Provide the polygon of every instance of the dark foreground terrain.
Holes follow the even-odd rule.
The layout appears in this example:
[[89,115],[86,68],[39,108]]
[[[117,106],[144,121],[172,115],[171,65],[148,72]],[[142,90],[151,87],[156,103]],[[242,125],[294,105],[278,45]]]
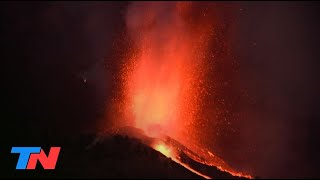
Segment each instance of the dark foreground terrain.
[[[48,155],[50,146],[61,146],[61,149],[55,170],[43,170],[42,166],[38,162],[36,170],[14,170],[18,159],[18,154],[10,154],[11,147],[2,147],[4,157],[6,161],[1,161],[2,170],[0,176],[3,177],[53,177],[91,178],[187,178],[198,179],[202,177],[191,172],[179,164],[161,154],[155,150],[144,144],[138,139],[122,135],[108,136],[94,144],[96,136],[92,135],[86,135],[82,137],[63,137],[52,139],[44,136],[41,138],[47,138],[48,142],[57,142],[48,144],[48,147],[42,147]],[[197,169],[201,169],[211,177],[222,179],[225,178],[235,178],[227,173],[203,165],[196,162],[191,162]],[[31,142],[37,144],[36,136]],[[22,146],[26,143],[24,139]]]

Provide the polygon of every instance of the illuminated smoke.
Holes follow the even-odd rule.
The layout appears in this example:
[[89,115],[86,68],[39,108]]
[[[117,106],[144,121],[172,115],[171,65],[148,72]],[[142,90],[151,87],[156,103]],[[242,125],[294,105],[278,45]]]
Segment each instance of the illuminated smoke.
[[[134,2],[129,6],[126,17],[128,33],[133,41],[133,52],[129,58],[129,62],[126,66],[124,74],[125,83],[124,83],[126,118],[132,121],[133,125],[146,131],[149,135],[154,136],[165,133],[182,141],[188,141],[187,138],[196,139],[196,133],[194,132],[193,125],[196,121],[196,114],[199,109],[200,101],[200,93],[201,77],[204,73],[203,68],[206,47],[210,34],[213,30],[210,24],[203,21],[193,21],[192,16],[193,3],[189,2]],[[205,17],[205,12],[197,12]]]
[[[119,104],[116,104],[120,115],[114,118],[118,121],[118,126],[128,125],[141,129],[149,136],[162,139],[163,135],[167,135],[173,138],[204,158],[205,161],[198,159],[194,156],[194,160],[207,165],[214,166],[223,171],[227,171],[236,176],[241,176],[243,175],[233,171],[219,158],[214,156],[203,147],[201,141],[214,138],[215,135],[208,132],[204,125],[207,121],[204,121],[202,112],[203,100],[208,94],[210,87],[205,87],[208,85],[206,75],[209,69],[212,65],[208,60],[208,46],[215,33],[214,23],[215,19],[213,10],[207,7],[212,5],[211,3],[179,2],[134,2],[129,4],[126,16],[127,36],[127,41],[130,47],[124,58],[124,63],[122,67],[120,80],[121,86],[118,99]],[[182,165],[192,171],[187,165],[178,160],[180,156],[171,151],[174,145],[157,144],[152,146],[156,150],[174,159]]]

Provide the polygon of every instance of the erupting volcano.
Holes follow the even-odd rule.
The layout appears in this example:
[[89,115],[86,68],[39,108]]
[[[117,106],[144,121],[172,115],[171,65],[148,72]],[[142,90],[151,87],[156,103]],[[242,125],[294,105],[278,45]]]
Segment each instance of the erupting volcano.
[[207,51],[208,46],[215,35],[214,12],[208,9],[205,4],[199,4],[191,2],[135,2],[130,4],[126,15],[127,33],[131,43],[130,50],[126,55],[121,74],[121,88],[118,108],[122,111],[118,117],[122,125],[127,125],[140,129],[153,140],[144,143],[193,172],[205,178],[216,178],[199,171],[190,164],[198,163],[208,166],[214,166],[235,176],[250,177],[234,171],[220,159],[204,148],[199,147],[201,138],[205,138],[199,129],[202,101],[208,94],[208,87],[206,83],[206,74],[211,56]]
[[[128,32],[133,42],[133,52],[129,55],[127,64],[125,64],[126,69],[123,74],[124,78],[124,85],[125,101],[124,99],[125,117],[133,126],[143,129],[149,136],[156,136],[160,133],[164,133],[179,139],[183,137],[190,136],[192,129],[192,124],[195,123],[195,116],[199,108],[201,75],[203,75],[203,58],[205,54],[206,43],[213,29],[210,24],[203,22],[193,22],[190,15],[191,7],[191,3],[155,2],[148,3],[133,3],[129,8],[127,15],[127,22]],[[190,18],[190,23],[185,20]]]

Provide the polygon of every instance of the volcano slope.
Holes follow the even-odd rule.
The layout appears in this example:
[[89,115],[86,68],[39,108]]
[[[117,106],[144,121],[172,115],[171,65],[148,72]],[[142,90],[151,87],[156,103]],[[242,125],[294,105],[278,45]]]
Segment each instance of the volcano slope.
[[[61,146],[61,149],[55,170],[44,170],[38,162],[36,170],[30,171],[14,171],[17,158],[11,157],[9,163],[5,166],[6,171],[1,172],[1,177],[31,177],[35,178],[39,177],[86,178],[157,178],[182,179],[182,178],[195,179],[202,179],[203,177],[196,174],[170,158],[157,151],[146,143],[153,138],[145,137],[137,130],[130,128],[123,131],[117,131],[117,133],[112,132],[103,136],[89,135],[63,137],[51,139],[47,137],[48,140],[57,146]],[[214,167],[205,165],[195,161],[186,154],[181,154],[183,161],[193,168],[210,177],[217,179],[240,179],[238,177],[233,176]],[[41,147],[48,153],[51,145],[47,147]],[[38,143],[32,142],[37,144],[41,142],[41,138]]]

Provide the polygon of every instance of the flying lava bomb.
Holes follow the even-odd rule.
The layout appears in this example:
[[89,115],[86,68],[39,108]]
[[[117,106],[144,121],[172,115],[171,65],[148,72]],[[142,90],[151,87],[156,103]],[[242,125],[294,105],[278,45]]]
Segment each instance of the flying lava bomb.
[[[118,97],[115,102],[120,112],[116,118],[122,126],[131,126],[142,130],[148,137],[155,138],[155,142],[148,145],[193,172],[205,178],[212,178],[194,169],[189,165],[181,161],[181,152],[197,162],[216,167],[235,176],[251,177],[235,171],[211,152],[199,146],[199,140],[204,137],[199,128],[201,114],[202,100],[209,94],[206,76],[210,59],[206,58],[210,55],[207,49],[215,35],[214,12],[206,7],[213,5],[210,3],[200,4],[193,2],[132,2],[128,7],[126,18],[127,33],[131,46],[125,56],[120,75],[121,86]],[[184,146],[178,146],[171,142],[166,140],[167,138],[176,140]]]

